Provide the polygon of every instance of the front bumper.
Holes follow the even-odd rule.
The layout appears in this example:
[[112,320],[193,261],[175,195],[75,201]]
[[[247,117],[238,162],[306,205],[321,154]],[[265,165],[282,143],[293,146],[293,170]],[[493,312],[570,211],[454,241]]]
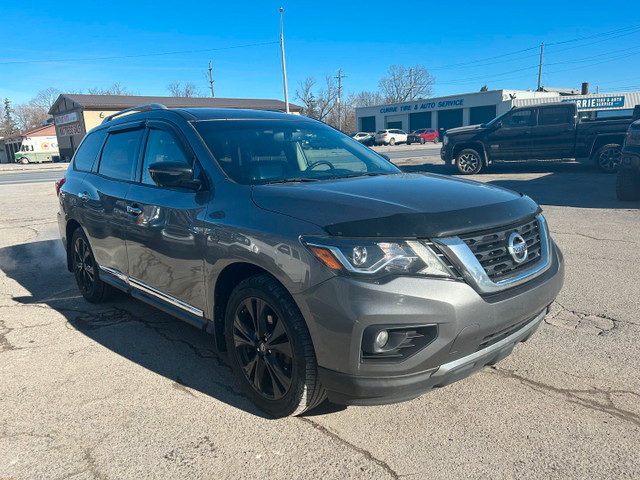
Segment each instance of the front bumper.
[[471,375],[486,366],[494,364],[508,356],[516,345],[529,339],[540,325],[548,311],[547,307],[523,326],[507,337],[492,345],[461,358],[451,361],[436,368],[413,374],[379,377],[347,375],[322,368],[319,369],[319,377],[322,384],[329,393],[329,400],[335,403],[350,405],[372,405],[401,402],[413,399],[435,388],[443,387]]
[[[552,243],[551,266],[542,275],[516,287],[498,293],[482,296],[465,282],[413,277],[397,277],[385,283],[369,283],[338,276],[294,297],[307,321],[317,357],[321,379],[331,401],[346,404],[381,404],[411,399],[433,388],[445,385],[464,377],[486,365],[494,363],[508,355],[517,343],[527,339],[544,317],[546,310],[556,297],[563,284],[564,272],[562,254]],[[410,326],[437,325],[437,336],[428,344],[410,356],[398,360],[378,362],[363,359],[362,344],[365,329],[371,325]],[[487,344],[487,338],[500,338],[497,344]]]

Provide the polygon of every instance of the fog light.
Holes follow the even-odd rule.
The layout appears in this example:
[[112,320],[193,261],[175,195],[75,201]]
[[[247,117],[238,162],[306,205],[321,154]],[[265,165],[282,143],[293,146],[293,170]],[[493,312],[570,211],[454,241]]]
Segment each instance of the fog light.
[[375,340],[375,346],[378,348],[383,348],[387,343],[389,336],[389,335],[387,330],[382,330],[377,333]]

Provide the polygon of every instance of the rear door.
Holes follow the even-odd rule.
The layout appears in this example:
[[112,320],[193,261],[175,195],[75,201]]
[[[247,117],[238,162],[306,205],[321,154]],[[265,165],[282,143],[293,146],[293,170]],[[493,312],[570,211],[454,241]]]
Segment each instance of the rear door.
[[127,228],[127,252],[131,287],[139,294],[167,303],[183,311],[199,317],[205,309],[203,254],[203,229],[199,227],[199,216],[205,214],[207,191],[196,191],[176,187],[163,187],[156,185],[147,171],[150,164],[163,161],[182,162],[199,169],[193,153],[177,127],[165,121],[152,121],[147,124],[147,130],[140,169],[136,173],[136,181],[129,190],[126,199],[126,207],[129,213]]
[[88,237],[101,272],[109,275],[113,281],[123,282],[128,270],[125,229],[129,215],[126,208],[125,198],[133,180],[136,169],[140,145],[144,130],[141,122],[110,127],[96,168],[85,177],[84,189],[80,196],[82,205],[82,224]]
[[555,105],[553,106],[542,106],[538,108],[537,124],[532,130],[531,137],[532,147],[532,154],[534,158],[547,159],[558,159],[571,157],[573,154],[575,139],[575,121],[572,110],[569,105]]
[[535,111],[532,107],[513,111],[504,116],[500,122],[496,125],[492,131],[488,133],[486,138],[488,154],[491,159],[506,160],[517,160],[533,158],[531,154],[532,145],[531,140],[531,136],[532,130],[535,125]]

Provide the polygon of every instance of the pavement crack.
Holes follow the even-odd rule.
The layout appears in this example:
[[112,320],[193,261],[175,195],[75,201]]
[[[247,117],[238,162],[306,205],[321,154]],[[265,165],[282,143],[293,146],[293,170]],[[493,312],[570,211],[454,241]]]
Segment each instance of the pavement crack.
[[388,463],[376,457],[369,451],[363,448],[359,447],[348,441],[342,438],[322,425],[306,417],[296,417],[300,420],[310,425],[314,428],[335,441],[362,455],[368,460],[375,463],[390,475],[393,479],[397,480],[401,477],[396,471],[392,469]]
[[[587,390],[561,388],[530,379],[518,374],[513,370],[503,369],[493,365],[489,371],[507,378],[513,379],[534,390],[546,394],[550,393],[564,396],[571,403],[596,411],[607,414],[640,427],[640,415],[636,413],[615,406],[613,399],[613,395],[620,394],[627,394],[640,398],[640,394],[636,392],[628,390],[604,390],[597,387]],[[599,395],[604,397],[604,401],[598,401],[594,396]]]
[[617,242],[622,243],[637,244],[638,242],[627,240],[618,239],[604,238],[597,237],[589,235],[576,232],[563,232],[552,230],[553,235],[567,235],[578,236],[589,239],[597,241]]

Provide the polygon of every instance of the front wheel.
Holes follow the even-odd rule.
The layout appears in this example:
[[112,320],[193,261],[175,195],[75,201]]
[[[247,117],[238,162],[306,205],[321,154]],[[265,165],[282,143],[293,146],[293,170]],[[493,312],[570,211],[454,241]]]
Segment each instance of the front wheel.
[[594,162],[600,171],[606,173],[615,173],[617,170],[620,163],[622,154],[621,151],[621,146],[618,144],[606,144],[597,150],[594,156]]
[[394,146],[396,142],[395,138],[391,138],[389,141],[389,145],[393,146],[393,144]]
[[29,159],[28,158],[23,156],[23,157],[20,158],[20,163],[23,164],[27,164],[29,163]]
[[411,145],[412,143],[412,141],[411,140],[407,140],[407,145]]
[[421,137],[420,140],[420,144],[425,144],[425,139]]
[[243,281],[233,290],[227,306],[225,318],[225,338],[230,364],[244,391],[257,407],[276,418],[300,414],[317,406],[325,400],[326,394],[318,379],[316,358],[310,336],[302,315],[287,290],[271,276],[266,274],[251,277]]
[[455,165],[457,170],[460,174],[465,175],[475,174],[479,173],[482,168],[482,160],[478,152],[472,149],[464,149],[457,155],[455,161]]

